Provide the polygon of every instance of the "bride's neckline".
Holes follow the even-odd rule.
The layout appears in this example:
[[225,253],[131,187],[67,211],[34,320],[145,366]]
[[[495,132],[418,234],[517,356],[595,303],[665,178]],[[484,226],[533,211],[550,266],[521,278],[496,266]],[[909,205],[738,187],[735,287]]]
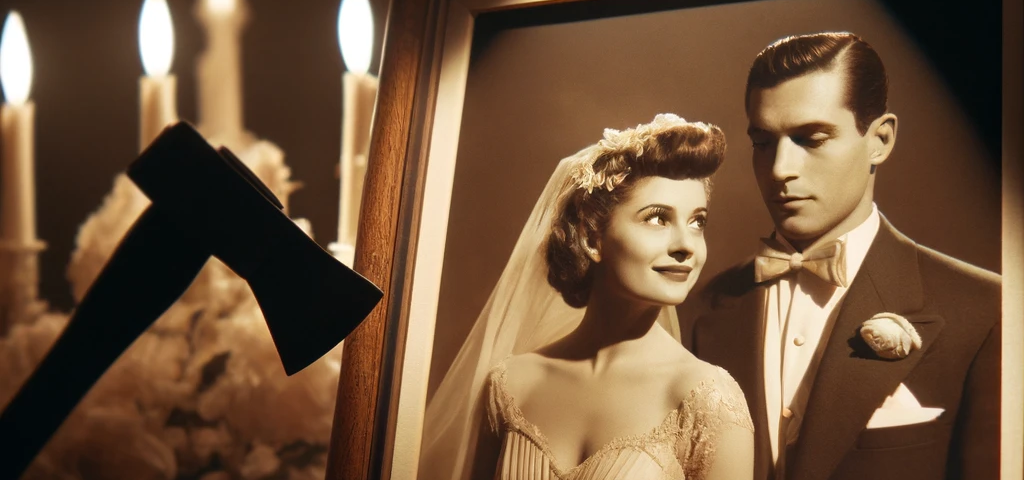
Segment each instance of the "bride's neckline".
[[[570,478],[608,452],[626,446],[646,443],[668,434],[672,434],[679,430],[679,417],[683,408],[683,404],[670,411],[658,425],[643,433],[622,435],[616,436],[589,455],[580,464],[568,469],[563,469],[560,462],[551,449],[547,437],[539,427],[526,418],[514,396],[506,389],[506,361],[502,361],[495,368],[497,373],[496,384],[497,388],[512,416],[523,426],[517,429],[532,440],[540,449],[542,453],[548,460],[556,476],[560,478]],[[714,377],[708,377],[690,389],[688,397],[692,399],[697,395],[699,391],[708,387],[714,382]]]

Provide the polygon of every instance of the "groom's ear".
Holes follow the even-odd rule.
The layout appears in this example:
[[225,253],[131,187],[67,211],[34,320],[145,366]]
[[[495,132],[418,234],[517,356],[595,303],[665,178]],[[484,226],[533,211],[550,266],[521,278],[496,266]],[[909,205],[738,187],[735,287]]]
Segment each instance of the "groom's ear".
[[886,160],[894,148],[897,130],[897,116],[891,113],[886,113],[874,121],[869,127],[869,131],[871,146],[871,156],[869,160],[872,166],[872,171]]

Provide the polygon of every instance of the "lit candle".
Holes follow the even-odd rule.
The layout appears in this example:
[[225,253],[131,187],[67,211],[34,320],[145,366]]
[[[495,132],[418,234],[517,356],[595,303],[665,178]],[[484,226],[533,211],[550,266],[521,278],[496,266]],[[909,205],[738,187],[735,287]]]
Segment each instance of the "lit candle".
[[240,33],[247,19],[247,10],[244,0],[198,0],[196,8],[196,16],[205,28],[207,41],[206,49],[200,56],[197,63],[199,130],[207,136],[217,136],[236,148],[238,143],[244,138],[241,84]]
[[377,78],[367,73],[372,54],[373,32],[373,20],[371,8],[367,0],[343,0],[339,11],[338,24],[338,37],[344,63],[349,70],[343,74],[343,106],[340,184],[340,205],[337,246],[334,252],[341,261],[351,265],[354,252],[369,144],[373,110],[378,88]]
[[0,110],[0,129],[3,147],[0,156],[0,252],[0,335],[4,335],[12,324],[33,319],[45,310],[46,304],[38,300],[38,254],[46,245],[36,238],[34,160],[34,104],[28,100],[33,74],[31,54],[23,20],[17,12],[12,11],[5,21],[0,39],[0,87],[3,91],[5,102]]
[[172,22],[166,0],[144,0],[139,22],[139,44],[145,75],[140,78],[140,150],[145,149],[166,126],[178,120],[176,105],[176,77],[168,74],[173,56],[174,46],[174,35]]
[[2,157],[3,171],[2,176],[3,184],[1,201],[2,209],[2,223],[0,227],[0,239],[19,245],[29,245],[36,241],[34,175],[34,103],[28,100],[33,72],[31,54],[22,17],[13,10],[6,19],[0,39],[0,80],[6,101],[2,107],[2,122],[3,148]]

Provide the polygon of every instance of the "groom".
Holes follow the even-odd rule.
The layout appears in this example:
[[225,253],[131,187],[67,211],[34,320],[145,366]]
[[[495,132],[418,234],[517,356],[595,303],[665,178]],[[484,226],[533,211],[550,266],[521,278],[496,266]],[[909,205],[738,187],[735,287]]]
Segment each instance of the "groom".
[[[702,295],[708,310],[695,322],[692,348],[701,359],[726,368],[744,389],[756,429],[755,478],[785,480],[898,479],[994,479],[999,475],[1000,277],[922,246],[897,231],[872,203],[875,174],[895,146],[898,118],[887,110],[887,78],[880,58],[868,44],[850,33],[824,33],[783,39],[767,47],[755,59],[747,81],[746,104],[756,180],[776,228],[752,261],[714,278]],[[882,344],[877,339],[896,341],[896,349]]]

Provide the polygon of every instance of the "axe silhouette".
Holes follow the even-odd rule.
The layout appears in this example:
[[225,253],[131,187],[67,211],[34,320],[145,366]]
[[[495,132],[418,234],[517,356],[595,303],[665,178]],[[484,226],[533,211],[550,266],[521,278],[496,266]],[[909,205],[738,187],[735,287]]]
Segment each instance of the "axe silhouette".
[[282,212],[283,205],[261,181],[227,149],[214,150],[190,125],[182,122],[167,128],[129,167],[126,174],[153,201],[127,233],[70,318],[66,328],[50,351],[0,416],[0,480],[18,478],[83,396],[125,349],[184,293],[211,255],[215,256],[248,282],[260,306],[287,375],[295,374],[324,355],[356,328],[382,298],[381,290],[325,252]]

